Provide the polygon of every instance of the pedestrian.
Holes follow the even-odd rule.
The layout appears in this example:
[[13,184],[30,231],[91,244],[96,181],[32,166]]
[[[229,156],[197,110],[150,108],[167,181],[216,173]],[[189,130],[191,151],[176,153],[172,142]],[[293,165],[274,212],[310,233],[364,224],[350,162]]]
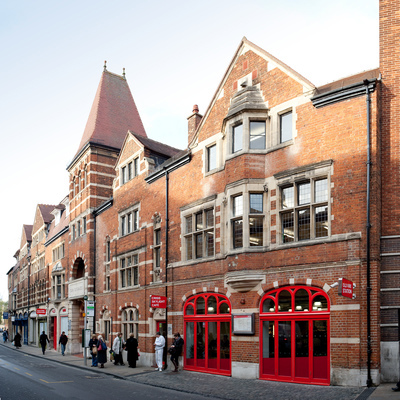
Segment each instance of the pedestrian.
[[155,355],[157,367],[156,370],[161,371],[162,371],[163,361],[163,352],[165,345],[165,338],[160,334],[162,333],[158,332],[156,334],[156,339],[154,343],[155,347]]
[[6,343],[8,334],[7,335],[7,330],[4,330],[3,333],[3,342]]
[[137,351],[138,346],[138,342],[133,333],[131,333],[129,338],[128,338],[126,342],[127,358],[128,363],[130,368],[136,368],[136,362],[138,359],[138,349]]
[[176,369],[172,372],[178,372],[179,364],[179,356],[181,356],[184,343],[184,341],[181,337],[179,332],[178,332],[174,334],[174,339],[173,343],[170,348],[169,351],[171,355],[171,361],[174,365]]
[[101,335],[99,335],[97,339],[98,339],[97,356],[97,361],[99,365],[100,363],[100,368],[104,368],[104,365],[107,361],[107,347]]
[[66,334],[65,336],[65,331],[63,331],[59,339],[59,344],[61,344],[61,352],[63,356],[65,355],[65,351],[67,342],[68,342],[68,338]]
[[96,335],[92,335],[92,337],[89,342],[89,347],[91,352],[92,358],[92,367],[97,367],[98,365],[98,357],[97,359],[98,353],[98,340],[96,337]]
[[41,345],[43,355],[45,355],[46,346],[49,341],[48,337],[45,332],[44,330],[40,336],[39,341]]
[[16,348],[17,349],[21,347],[21,338],[22,338],[19,332],[17,331],[15,336],[14,339],[14,345]]
[[123,341],[122,337],[122,333],[118,333],[113,343],[112,349],[114,353],[114,365],[125,365],[123,361],[123,357],[122,353],[124,348],[125,348],[125,344]]

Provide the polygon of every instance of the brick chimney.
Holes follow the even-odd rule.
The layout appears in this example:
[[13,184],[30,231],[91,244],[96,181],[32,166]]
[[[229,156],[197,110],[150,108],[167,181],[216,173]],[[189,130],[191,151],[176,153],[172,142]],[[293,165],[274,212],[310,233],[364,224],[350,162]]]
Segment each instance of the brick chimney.
[[194,135],[201,121],[203,116],[199,113],[198,105],[194,105],[193,108],[192,114],[187,118],[188,120],[188,144],[190,145],[194,137]]

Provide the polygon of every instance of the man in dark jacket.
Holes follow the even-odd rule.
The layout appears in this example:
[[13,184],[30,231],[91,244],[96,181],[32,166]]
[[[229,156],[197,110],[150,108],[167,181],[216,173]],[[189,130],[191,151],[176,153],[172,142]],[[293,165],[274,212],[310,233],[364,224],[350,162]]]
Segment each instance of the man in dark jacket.
[[66,336],[64,331],[63,331],[59,339],[59,343],[61,346],[61,352],[63,356],[65,355],[65,351],[66,345],[68,341],[68,337]]
[[44,330],[40,336],[39,340],[42,348],[43,355],[45,355],[46,346],[49,341],[48,337],[45,333],[45,331]]
[[171,361],[174,365],[176,369],[172,372],[178,372],[179,362],[179,356],[181,356],[184,343],[184,341],[181,337],[179,332],[176,332],[174,336],[174,340],[172,345],[169,351],[170,351],[171,355]]

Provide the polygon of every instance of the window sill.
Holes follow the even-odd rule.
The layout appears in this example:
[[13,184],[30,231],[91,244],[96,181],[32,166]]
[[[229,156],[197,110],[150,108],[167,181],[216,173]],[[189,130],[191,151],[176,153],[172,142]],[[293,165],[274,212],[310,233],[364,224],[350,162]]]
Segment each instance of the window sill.
[[127,287],[121,288],[118,289],[119,292],[122,292],[134,289],[138,289],[140,288],[140,284],[136,285]]

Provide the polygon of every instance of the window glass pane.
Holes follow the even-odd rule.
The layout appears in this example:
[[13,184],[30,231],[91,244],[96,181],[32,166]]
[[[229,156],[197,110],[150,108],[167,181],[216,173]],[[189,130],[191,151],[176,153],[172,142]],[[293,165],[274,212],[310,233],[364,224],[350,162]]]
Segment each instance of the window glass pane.
[[196,231],[204,229],[203,228],[203,213],[201,212],[199,213],[197,213],[195,217],[196,221]]
[[133,175],[132,176],[133,172],[132,167],[132,163],[129,163],[128,166],[128,180],[131,180]]
[[283,188],[282,191],[282,207],[283,209],[287,208],[291,208],[294,207],[294,188],[292,185],[291,187]]
[[132,286],[132,272],[131,268],[129,269],[127,269],[127,286]]
[[194,309],[192,305],[188,305],[186,308],[186,315],[194,315]]
[[197,366],[200,367],[205,367],[205,336],[206,332],[205,327],[206,324],[203,322],[197,322],[196,325],[197,330],[196,341],[196,350]]
[[321,202],[328,201],[328,192],[327,179],[323,179],[315,181],[315,202]]
[[282,362],[281,358],[286,358],[291,359],[291,321],[278,321],[279,331],[279,356],[280,360],[279,365],[279,375],[290,375],[291,371],[291,365],[285,362]]
[[298,312],[305,311],[309,311],[309,296],[308,292],[304,289],[301,289],[296,291],[295,298],[295,311]]
[[243,125],[241,124],[234,127],[233,128],[232,142],[233,146],[232,151],[234,153],[238,151],[242,150],[242,143],[243,129]]
[[233,221],[233,247],[235,248],[239,248],[243,247],[243,225],[242,220],[237,220]]
[[155,231],[155,243],[156,245],[160,245],[161,241],[161,230],[159,229]]
[[127,217],[127,233],[130,233],[132,230],[132,214],[128,214]]
[[263,244],[263,217],[252,217],[250,218],[249,219],[249,236],[250,246],[262,246]]
[[225,301],[224,303],[220,303],[219,309],[219,313],[222,314],[228,314],[230,313],[230,309],[227,303]]
[[287,312],[292,311],[292,303],[291,305],[292,296],[290,292],[286,290],[284,290],[279,293],[278,302],[278,311],[281,312]]
[[209,210],[208,210],[205,212],[206,216],[206,227],[213,227],[214,225],[214,216],[213,209]]
[[133,270],[133,275],[134,273],[133,279],[133,283],[134,285],[138,285],[139,284],[138,279],[138,267],[134,267]]
[[308,209],[304,210],[298,211],[298,240],[305,240],[310,238],[310,211],[311,210]]
[[196,258],[202,258],[203,256],[203,235],[201,234],[197,235],[195,235],[196,247]]
[[194,365],[194,322],[186,322],[186,329],[185,346],[184,346],[186,353],[186,361],[187,365]]
[[275,304],[274,299],[268,298],[264,300],[263,305],[263,312],[275,312]]
[[208,156],[207,154],[208,163],[207,170],[210,171],[216,168],[216,145],[214,145],[207,148]]
[[280,129],[281,143],[292,139],[292,112],[290,112],[280,115]]
[[313,298],[313,306],[312,310],[315,311],[327,311],[328,309],[328,304],[327,300],[324,296],[320,295],[318,295]]
[[213,256],[214,254],[214,233],[212,232],[207,232],[206,235],[206,256]]
[[282,225],[283,241],[284,243],[293,242],[294,240],[294,214],[295,213],[291,212],[290,213],[286,213],[281,215],[282,221]]
[[315,210],[315,237],[324,237],[328,236],[328,208],[327,206],[324,206],[320,207],[316,207]]
[[139,167],[138,163],[139,159],[137,157],[134,161],[134,176],[137,176],[139,172]]
[[186,216],[186,233],[191,233],[192,231],[192,216],[188,216],[187,218]]
[[126,181],[126,167],[124,167],[121,169],[121,173],[122,183],[125,183]]
[[274,321],[263,321],[262,326],[263,334],[263,347],[262,352],[263,350],[262,370],[263,374],[275,375],[275,330]]
[[191,236],[187,238],[186,239],[186,258],[187,260],[191,260],[193,256],[192,238]]
[[265,149],[265,133],[266,131],[265,126],[265,122],[257,121],[253,121],[251,122],[250,123],[250,149]]
[[216,296],[210,296],[207,300],[207,313],[210,314],[216,314],[217,312],[217,301],[215,297]]
[[220,322],[220,369],[223,370],[229,370],[230,368],[230,343],[229,339],[230,335],[230,323],[228,322]]
[[256,193],[253,193],[249,195],[250,203],[250,213],[262,213],[263,211],[263,194],[259,193],[255,194]]
[[311,187],[310,182],[305,183],[299,184],[298,185],[298,205],[300,205],[309,204],[311,200]]
[[126,286],[125,275],[125,270],[123,270],[120,272],[121,282],[121,286],[122,288]]
[[233,216],[239,216],[243,215],[243,196],[241,195],[233,198]]
[[208,330],[207,334],[208,344],[208,368],[210,368],[217,369],[218,367],[218,335],[218,328],[217,324],[219,324],[215,321],[211,321],[213,322],[208,322]]
[[205,314],[205,299],[202,297],[198,297],[196,303],[196,314]]

